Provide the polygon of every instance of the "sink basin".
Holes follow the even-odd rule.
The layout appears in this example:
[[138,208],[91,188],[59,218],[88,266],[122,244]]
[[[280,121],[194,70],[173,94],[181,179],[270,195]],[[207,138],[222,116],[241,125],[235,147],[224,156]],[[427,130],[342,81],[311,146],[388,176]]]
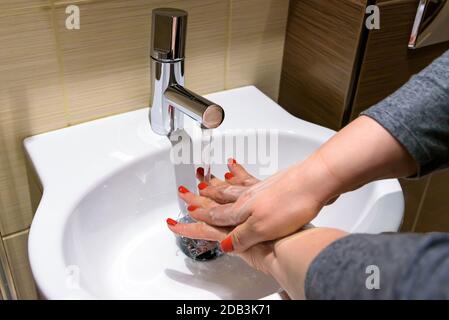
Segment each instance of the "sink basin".
[[[41,294],[47,299],[278,299],[280,288],[271,278],[250,268],[238,257],[226,255],[209,262],[195,262],[185,256],[177,247],[174,235],[167,229],[165,219],[178,216],[177,177],[170,156],[171,145],[167,138],[152,133],[148,121],[148,108],[134,111],[27,138],[24,143],[26,151],[43,187],[43,195],[31,226],[29,241],[29,254],[32,271]],[[270,129],[278,132],[278,164],[279,170],[305,158],[335,133],[331,130],[303,121],[292,116],[254,87],[250,86],[212,94],[207,97],[223,106],[227,116],[222,126],[213,134],[217,137],[252,136],[259,130]],[[352,232],[374,233],[398,230],[402,220],[404,205],[402,191],[397,180],[384,180],[369,184],[340,198],[332,205],[325,208],[312,223],[318,226],[332,226]],[[248,170],[262,179],[271,172],[251,163]],[[225,164],[215,164],[212,171],[220,177],[225,173]],[[187,120],[186,127],[193,131],[195,124]]]

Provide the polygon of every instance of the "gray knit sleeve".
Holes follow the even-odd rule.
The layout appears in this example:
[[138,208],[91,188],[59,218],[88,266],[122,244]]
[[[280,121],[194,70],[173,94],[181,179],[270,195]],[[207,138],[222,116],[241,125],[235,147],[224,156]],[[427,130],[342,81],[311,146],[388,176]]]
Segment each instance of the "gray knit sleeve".
[[305,289],[307,299],[449,299],[449,234],[441,233],[431,233],[426,235],[412,234],[386,234],[376,235],[354,234],[338,240],[322,251],[312,263],[306,276]]
[[394,136],[409,152],[419,165],[418,177],[439,169],[449,167],[449,51],[448,51],[418,74],[412,77],[409,82],[389,97],[360,114],[373,118]]

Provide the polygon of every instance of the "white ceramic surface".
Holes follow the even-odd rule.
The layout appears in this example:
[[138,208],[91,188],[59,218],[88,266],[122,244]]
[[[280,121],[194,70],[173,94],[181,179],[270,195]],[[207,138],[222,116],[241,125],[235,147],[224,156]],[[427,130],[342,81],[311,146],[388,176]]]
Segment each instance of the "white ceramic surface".
[[[168,231],[165,221],[167,217],[175,218],[179,212],[174,169],[169,157],[170,144],[167,138],[154,134],[148,126],[148,108],[90,122],[28,138],[24,142],[26,150],[43,186],[43,196],[32,223],[29,239],[29,256],[34,277],[42,294],[48,299],[221,299],[242,299],[277,298],[278,286],[272,279],[249,268],[237,257],[225,256],[210,262],[195,262],[185,257],[176,245],[174,236]],[[225,134],[229,129],[279,129],[279,164],[281,168],[303,159],[335,133],[330,130],[298,119],[290,115],[253,86],[211,94],[207,97],[223,106],[227,118],[215,135]],[[354,232],[371,232],[396,231],[400,225],[403,213],[403,196],[398,180],[386,180],[373,183],[343,196],[334,204],[325,208],[313,223],[318,226],[331,226]],[[215,165],[212,170],[220,176],[225,172],[225,165]],[[249,170],[262,178],[256,166],[252,165]]]

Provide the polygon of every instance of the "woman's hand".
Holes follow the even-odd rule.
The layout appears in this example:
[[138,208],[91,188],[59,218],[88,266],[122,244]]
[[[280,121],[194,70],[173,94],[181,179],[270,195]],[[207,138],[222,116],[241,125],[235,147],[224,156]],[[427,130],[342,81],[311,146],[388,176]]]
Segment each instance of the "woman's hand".
[[206,183],[204,175],[204,168],[198,168],[196,176],[200,182],[198,187],[200,195],[211,199],[218,203],[223,204],[231,203],[235,202],[242,193],[260,181],[249,173],[234,159],[230,158],[227,165],[229,171],[225,175],[225,181],[219,179],[212,175],[210,181]]
[[[233,228],[218,227],[214,227],[202,222],[192,223],[180,223],[168,218],[167,223],[170,230],[180,236],[195,239],[201,239],[211,241],[222,241]],[[270,266],[274,260],[273,251],[273,243],[265,243],[252,247],[251,249],[239,254],[251,267],[270,275]]]
[[[325,204],[343,193],[375,180],[396,177],[410,176],[417,172],[417,163],[397,140],[391,134],[375,121],[367,117],[362,116],[338,133],[307,159],[277,174],[262,182],[256,182],[251,186],[231,186],[230,180],[222,189],[222,195],[215,201],[204,196],[214,197],[212,190],[222,182],[216,180],[209,185],[203,183],[199,196],[194,195],[184,188],[180,188],[180,195],[189,205],[192,217],[201,222],[187,225],[179,224],[172,220],[167,221],[173,232],[192,238],[220,240],[222,249],[227,252],[234,251],[240,255],[251,265],[272,275],[289,294],[293,298],[304,297],[304,279],[310,264],[317,255],[332,242],[346,235],[342,230],[317,228],[297,233],[300,228],[312,220]],[[228,165],[232,173],[233,166],[238,165],[234,163]]]
[[[225,182],[213,176],[208,184],[204,182],[204,170],[200,167],[197,172],[197,178],[201,181],[199,185],[200,195],[196,195],[183,187],[179,187],[179,195],[187,203],[190,214],[193,218],[201,222],[185,224],[179,223],[172,219],[167,219],[167,223],[170,230],[181,236],[197,239],[201,239],[221,242],[223,248],[223,240],[229,239],[228,234],[233,232],[236,222],[229,219],[232,213],[233,202],[252,187],[261,183],[252,176],[241,166],[235,160],[231,159],[228,164],[229,173],[225,174]],[[334,229],[315,228],[299,232],[293,235],[274,241],[262,242],[247,249],[237,254],[252,267],[274,277],[292,299],[304,299],[304,283],[307,271],[314,258],[326,247],[332,242],[347,234],[342,231]],[[285,171],[286,176],[290,175]],[[291,254],[297,252],[301,254]],[[207,222],[214,225],[203,223]]]
[[197,172],[197,177],[200,181],[199,188],[200,196],[196,195],[183,187],[179,187],[179,195],[187,204],[188,210],[192,218],[216,227],[236,227],[231,233],[232,237],[221,243],[223,251],[232,251],[243,252],[256,243],[281,238],[298,230],[311,221],[324,205],[335,198],[323,196],[325,191],[325,185],[322,181],[333,181],[327,175],[326,170],[319,166],[321,161],[312,159],[277,174],[262,182],[252,176],[240,165],[234,159],[230,159],[228,166],[229,171],[225,176],[225,182],[213,176],[208,184],[204,182],[204,170],[200,167]]
[[232,215],[231,211],[233,207],[233,203],[252,186],[260,182],[259,180],[251,175],[239,164],[233,159],[228,159],[228,166],[229,172],[225,174],[225,181],[221,180],[213,175],[208,183],[205,182],[204,172],[204,168],[198,168],[196,176],[200,182],[198,186],[200,196],[196,195],[183,186],[178,187],[179,197],[186,202],[189,213],[192,218],[198,221],[202,221],[214,226],[234,226],[241,222],[230,219]]
[[[237,254],[252,267],[273,277],[292,299],[305,299],[304,286],[305,278],[310,265],[314,258],[331,243],[347,234],[341,230],[322,228],[312,228],[279,240],[257,244],[249,249]],[[221,241],[225,239],[232,228],[220,228],[211,226],[201,222],[185,224],[168,219],[167,223],[170,230],[178,235],[190,238],[214,241]]]
[[[284,237],[295,232],[315,218],[325,204],[333,201],[341,194],[355,189],[373,180],[413,175],[417,170],[417,164],[404,148],[391,134],[375,121],[370,118],[362,116],[343,129],[322,146],[306,160],[246,189],[240,185],[235,195],[240,194],[236,202],[199,211],[195,219],[217,226],[238,226],[221,242],[222,250],[229,251],[243,252],[255,244]],[[206,185],[200,194],[214,197]]]

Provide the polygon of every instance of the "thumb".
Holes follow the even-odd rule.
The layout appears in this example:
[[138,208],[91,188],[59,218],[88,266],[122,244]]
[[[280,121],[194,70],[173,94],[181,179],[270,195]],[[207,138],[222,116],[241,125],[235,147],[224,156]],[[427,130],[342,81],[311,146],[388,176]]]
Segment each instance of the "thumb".
[[222,251],[227,252],[233,252],[240,253],[245,251],[256,244],[265,241],[264,237],[262,232],[258,231],[251,224],[251,220],[247,219],[243,224],[239,225],[223,240],[220,243]]

